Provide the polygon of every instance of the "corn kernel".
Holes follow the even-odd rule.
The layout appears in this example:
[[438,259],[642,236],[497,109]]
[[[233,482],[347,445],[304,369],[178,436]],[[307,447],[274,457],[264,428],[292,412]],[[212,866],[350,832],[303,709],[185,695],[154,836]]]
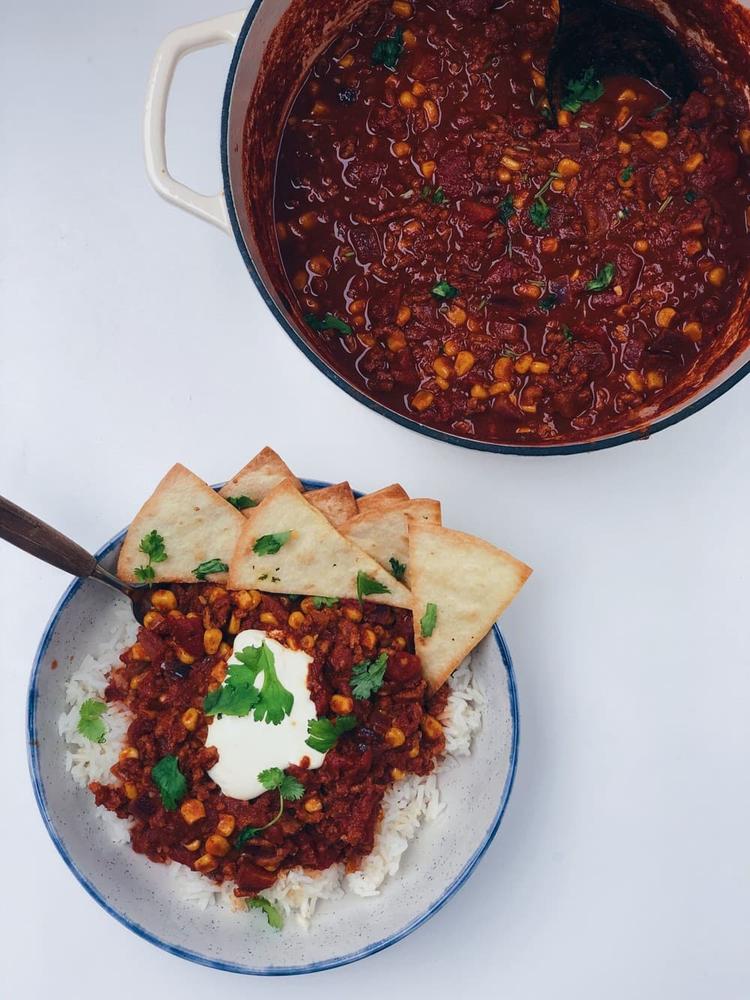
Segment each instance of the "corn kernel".
[[420,749],[419,744],[417,743],[408,751],[407,755],[410,759],[414,759],[419,755]]
[[199,858],[194,863],[194,869],[203,873],[208,873],[215,870],[218,866],[218,862],[210,854],[206,853]]
[[228,633],[232,635],[236,635],[240,630],[241,625],[240,618],[233,612],[226,627]]
[[457,327],[465,324],[467,319],[467,314],[465,310],[459,306],[451,306],[446,312],[446,318],[450,324]]
[[643,379],[639,373],[635,371],[631,371],[626,375],[626,380],[631,389],[635,392],[642,392],[645,388]]
[[651,370],[646,373],[646,384],[648,388],[653,390],[663,388],[664,386],[664,377],[662,373],[654,370]]
[[617,128],[622,128],[628,122],[632,115],[631,109],[629,105],[622,105],[615,116],[614,123]]
[[552,180],[552,182],[549,189],[558,194],[563,193],[566,189],[566,184],[564,179],[560,178],[556,178]]
[[137,786],[132,782],[126,782],[124,785],[124,789],[126,796],[128,800],[132,801],[137,798],[138,794]]
[[398,727],[393,726],[389,728],[385,734],[384,741],[388,747],[395,748],[402,746],[405,741],[405,733]]
[[648,240],[644,239],[640,239],[635,241],[634,245],[634,249],[638,254],[643,254],[649,251],[650,245]]
[[459,377],[466,375],[473,367],[475,363],[475,357],[470,351],[460,351],[456,356],[454,365],[456,375]]
[[331,261],[323,255],[317,255],[309,260],[308,265],[310,271],[317,276],[325,276],[330,270],[332,266]]
[[438,124],[440,117],[440,112],[437,103],[430,99],[426,99],[423,103],[423,108],[428,124],[433,126]]
[[206,813],[203,802],[197,799],[188,799],[181,804],[180,809],[180,813],[184,821],[189,825],[191,825],[205,817]]
[[705,160],[704,154],[700,152],[697,152],[688,157],[688,158],[683,165],[683,171],[688,174],[692,174],[695,173]]
[[427,93],[427,89],[424,84],[418,81],[413,83],[411,90],[413,94],[418,97],[422,97]]
[[489,386],[489,395],[493,397],[498,395],[509,394],[512,388],[510,381],[504,380],[500,380],[493,383]]
[[349,715],[353,710],[353,699],[350,697],[338,694],[331,696],[330,703],[331,710],[338,715]]
[[690,339],[695,342],[697,342],[701,340],[703,332],[703,328],[701,323],[696,321],[689,321],[684,324],[682,329],[684,334]]
[[512,180],[512,174],[507,168],[501,167],[496,171],[496,175],[499,182],[509,184]]
[[507,155],[503,155],[501,158],[500,163],[508,170],[512,172],[519,172],[522,168],[522,164],[518,160],[511,156]]
[[399,95],[398,100],[401,107],[407,110],[414,110],[418,105],[418,99],[409,91],[402,91]]
[[311,814],[319,812],[322,810],[322,803],[319,797],[315,796],[312,796],[305,801],[303,806],[306,812]]
[[323,101],[316,100],[313,104],[311,112],[314,116],[325,116],[329,110],[327,105]]
[[395,156],[400,159],[408,157],[411,153],[411,147],[409,143],[401,141],[394,143],[392,149]]
[[412,397],[411,404],[412,408],[420,412],[426,411],[434,402],[434,394],[426,390],[420,390]]
[[433,362],[432,367],[438,377],[448,380],[454,373],[453,366],[449,360],[442,356],[438,356]]
[[617,100],[619,103],[630,102],[637,100],[637,95],[635,91],[631,88],[626,88],[618,95]]
[[432,716],[425,714],[420,721],[420,727],[429,740],[435,741],[441,738],[443,734],[443,728],[440,722]]
[[219,834],[213,834],[206,839],[205,846],[206,853],[214,857],[224,857],[230,851],[230,844],[226,837]]
[[256,590],[249,591],[245,590],[241,590],[236,592],[233,596],[233,600],[236,607],[240,610],[244,612],[255,609],[260,603],[262,598],[260,592]]
[[458,353],[460,349],[458,342],[452,339],[448,339],[443,346],[443,353],[450,357],[455,357]]
[[674,308],[666,307],[658,310],[655,317],[656,325],[662,329],[668,329],[678,314]]
[[531,365],[530,370],[532,374],[547,374],[550,370],[550,364],[546,362],[540,361],[533,361]]
[[162,615],[157,611],[151,610],[146,613],[143,620],[144,627],[148,629],[153,629],[164,620]]
[[565,109],[562,109],[557,112],[557,125],[562,128],[568,127],[572,123],[573,117],[571,112]]
[[219,814],[216,832],[222,836],[228,838],[234,832],[236,825],[235,817],[230,814]]
[[416,36],[410,29],[406,29],[403,33],[403,39],[404,45],[408,48],[413,48],[416,46],[417,40]]
[[315,227],[318,221],[318,216],[316,212],[312,211],[302,213],[299,217],[299,223],[302,228],[306,230],[310,230]]
[[392,10],[395,15],[400,18],[407,19],[411,17],[413,13],[413,8],[411,3],[404,0],[395,0],[392,4]]
[[351,67],[354,63],[354,57],[352,53],[348,53],[339,60],[339,67],[343,69],[347,69]]
[[262,612],[259,617],[260,622],[263,624],[269,625],[274,627],[278,627],[278,621],[276,617],[273,613],[269,612]]
[[541,240],[540,246],[543,253],[556,253],[559,248],[559,240],[555,237],[546,237]]
[[179,662],[185,665],[191,665],[195,663],[196,657],[192,655],[179,646],[176,650],[176,655]]
[[431,160],[422,163],[420,168],[423,176],[427,179],[431,179],[435,172],[437,165],[435,161]]
[[510,377],[513,367],[513,362],[511,358],[507,356],[498,358],[493,367],[493,374],[496,379],[503,380]]
[[388,335],[386,339],[386,344],[388,348],[392,353],[396,353],[406,347],[406,338],[402,332],[398,331],[399,332],[393,332]]
[[151,596],[151,603],[153,607],[160,611],[168,611],[176,609],[177,605],[176,597],[172,591],[160,589],[154,592]]
[[370,628],[365,628],[362,633],[361,638],[362,645],[369,650],[374,649],[377,643],[377,634]]
[[137,748],[133,747],[126,747],[120,752],[119,756],[119,760],[122,761],[129,759],[139,759],[140,754]]
[[407,772],[399,768],[395,767],[391,769],[391,778],[395,781],[400,780],[404,778]]
[[742,150],[746,154],[750,154],[750,127],[745,126],[739,129],[739,139]]
[[288,623],[289,627],[295,630],[301,629],[306,624],[306,616],[301,611],[297,610],[292,612],[288,617]]
[[624,140],[620,140],[618,143],[618,152],[623,155],[629,154],[632,150],[632,144]]
[[474,384],[469,391],[472,398],[483,400],[489,398],[489,390],[485,386],[478,384]]
[[711,285],[717,288],[721,288],[726,282],[728,274],[727,269],[722,266],[717,266],[710,269],[707,274],[707,279]]
[[360,622],[363,617],[363,613],[361,607],[349,606],[344,609],[344,615],[349,621],[356,622]]
[[215,628],[211,628],[204,631],[203,640],[203,644],[204,650],[207,655],[212,655],[217,652],[223,639],[223,635],[220,629]]
[[542,290],[539,286],[532,283],[523,282],[514,287],[515,294],[522,298],[525,298],[531,300],[538,300],[542,295]]
[[567,179],[575,176],[580,173],[581,167],[580,163],[568,157],[562,157],[557,166],[557,171],[563,178]]
[[200,839],[195,839],[183,845],[185,849],[191,852],[196,852],[200,848],[201,844]]
[[181,718],[182,723],[186,730],[191,732],[196,730],[200,712],[195,707],[191,707],[184,712]]
[[519,374],[527,374],[529,371],[533,362],[533,358],[531,354],[525,354],[516,361],[514,365],[515,371]]
[[411,320],[412,312],[410,307],[403,305],[398,310],[396,318],[396,325],[402,327]]

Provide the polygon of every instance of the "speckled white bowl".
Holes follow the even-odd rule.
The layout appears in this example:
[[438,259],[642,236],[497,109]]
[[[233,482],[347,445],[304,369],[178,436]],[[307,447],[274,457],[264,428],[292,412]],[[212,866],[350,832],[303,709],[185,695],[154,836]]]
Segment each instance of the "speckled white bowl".
[[[403,857],[399,873],[385,882],[379,896],[368,898],[351,897],[320,904],[310,931],[303,930],[290,921],[280,934],[263,923],[222,908],[203,911],[171,894],[166,869],[110,842],[88,791],[77,786],[65,769],[65,747],[56,723],[65,706],[64,688],[72,672],[89,649],[107,636],[107,621],[121,598],[98,583],[77,581],[66,590],[43,635],[33,666],[28,699],[28,746],[31,774],[38,805],[52,840],[73,874],[96,901],[131,930],[173,954],[216,968],[245,974],[280,975],[318,971],[362,959],[399,941],[434,914],[468,878],[497,832],[511,791],[518,747],[518,713],[511,657],[497,626],[475,651],[472,662],[487,698],[482,730],[476,735],[472,756],[440,776],[441,796],[447,807],[437,819],[423,826]],[[113,568],[123,535],[117,536],[98,553],[105,566]],[[325,484],[307,483],[307,489]]]

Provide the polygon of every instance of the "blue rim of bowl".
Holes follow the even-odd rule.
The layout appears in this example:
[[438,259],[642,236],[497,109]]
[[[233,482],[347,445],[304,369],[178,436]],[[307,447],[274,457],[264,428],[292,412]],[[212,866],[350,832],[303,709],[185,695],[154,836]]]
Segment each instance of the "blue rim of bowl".
[[[36,721],[37,687],[38,676],[50,642],[56,630],[60,615],[84,583],[78,578],[65,591],[54,610],[41,638],[34,660],[29,685],[27,705],[27,755],[35,798],[44,823],[52,842],[68,868],[86,891],[109,915],[138,936],[170,954],[210,968],[244,975],[267,976],[301,975],[333,969],[359,961],[386,949],[405,938],[437,913],[466,882],[494,839],[504,816],[515,779],[520,737],[520,723],[515,675],[510,651],[498,626],[493,625],[493,635],[505,669],[512,726],[512,736],[509,762],[498,810],[482,841],[457,876],[436,900],[419,916],[395,933],[356,951],[325,961],[290,967],[250,967],[212,959],[162,940],[109,904],[100,892],[80,871],[68,852],[48,810],[39,764]],[[100,560],[110,555],[126,536],[123,530],[104,545],[95,555]],[[305,489],[321,488],[330,484],[304,479]]]
[[723,395],[750,373],[750,359],[734,373],[704,395],[674,412],[646,426],[600,439],[565,445],[521,446],[495,443],[464,437],[424,425],[382,404],[341,376],[309,344],[279,308],[263,282],[245,242],[235,207],[229,169],[229,114],[236,73],[247,36],[264,0],[255,0],[247,15],[236,42],[227,79],[222,106],[220,151],[225,201],[236,243],[248,271],[261,297],[282,328],[313,365],[338,387],[367,408],[408,429],[442,442],[478,451],[525,456],[563,456],[604,450],[632,442],[645,440],[695,414]]

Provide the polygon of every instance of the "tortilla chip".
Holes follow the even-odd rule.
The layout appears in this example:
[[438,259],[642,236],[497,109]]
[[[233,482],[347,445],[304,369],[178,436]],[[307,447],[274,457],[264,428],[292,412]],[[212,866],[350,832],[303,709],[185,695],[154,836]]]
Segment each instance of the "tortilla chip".
[[337,528],[356,515],[358,510],[356,500],[348,482],[338,484],[305,493],[305,499],[322,512],[331,523]]
[[[310,504],[289,480],[285,480],[270,493],[260,506],[248,512],[230,564],[229,589],[257,589],[265,592],[348,598],[357,598],[357,577],[360,572],[387,588],[387,593],[366,595],[366,600],[408,609],[411,602],[408,590],[391,576],[373,559],[337,531],[320,511]],[[274,554],[255,554],[254,547],[261,538],[291,531],[291,535]]]
[[371,556],[390,573],[398,572],[399,566],[403,567],[401,579],[409,587],[409,524],[410,518],[436,524],[441,524],[441,509],[438,501],[427,499],[405,500],[383,508],[375,508],[359,514],[341,527],[342,533]]
[[[135,568],[149,565],[149,558],[139,547],[143,538],[154,530],[164,538],[165,561],[151,563],[155,582],[197,582],[193,570],[206,561],[217,559],[228,565],[244,522],[242,515],[224,500],[207,484],[182,465],[177,464],[167,474],[133,520],[122,545],[118,561],[117,574],[124,582],[135,583],[140,581]],[[228,573],[209,574],[208,579],[219,582],[226,581]]]
[[[414,521],[409,528],[409,564],[414,613],[415,649],[421,660],[425,677],[431,690],[437,690],[490,630],[497,619],[516,596],[531,572],[530,568],[506,553],[478,538],[428,523]],[[423,637],[421,621],[428,611],[428,604],[436,607],[436,620],[431,636]]]
[[[302,491],[302,484],[274,450],[265,446],[256,456],[222,487],[220,494],[223,498],[244,496],[259,503],[284,479],[290,479],[298,490]],[[247,508],[242,512],[247,515],[253,508]]]
[[388,506],[395,502],[399,502],[410,499],[407,493],[400,484],[393,484],[379,490],[361,497],[357,500],[359,512],[364,512],[372,509],[376,507]]

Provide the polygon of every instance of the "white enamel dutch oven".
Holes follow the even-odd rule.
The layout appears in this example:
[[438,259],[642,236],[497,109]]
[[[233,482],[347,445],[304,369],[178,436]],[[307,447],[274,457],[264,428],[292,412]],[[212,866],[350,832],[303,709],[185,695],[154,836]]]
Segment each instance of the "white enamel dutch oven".
[[[690,416],[723,394],[750,371],[750,274],[746,277],[714,360],[691,373],[692,395],[655,414],[653,406],[643,405],[638,426],[621,433],[592,435],[591,439],[567,445],[517,445],[488,442],[430,428],[390,409],[339,374],[325,357],[324,349],[305,339],[284,291],[286,284],[272,231],[273,182],[277,148],[283,122],[300,84],[319,53],[368,6],[369,0],[257,0],[251,8],[175,30],[163,42],[154,61],[148,89],[145,119],[145,144],[148,175],[157,192],[172,203],[233,235],[246,265],[267,306],[293,341],[322,372],[354,398],[390,419],[433,438],[479,450],[526,455],[568,454],[602,449],[649,436]],[[166,109],[175,67],[190,52],[220,44],[230,44],[234,50],[225,90],[221,120],[221,158],[224,190],[214,196],[201,195],[173,177],[168,170],[165,142]],[[750,103],[750,21],[737,0],[619,0],[655,9],[693,42],[722,59],[714,34],[721,24],[721,38],[731,39],[733,63],[741,68],[742,85]]]

